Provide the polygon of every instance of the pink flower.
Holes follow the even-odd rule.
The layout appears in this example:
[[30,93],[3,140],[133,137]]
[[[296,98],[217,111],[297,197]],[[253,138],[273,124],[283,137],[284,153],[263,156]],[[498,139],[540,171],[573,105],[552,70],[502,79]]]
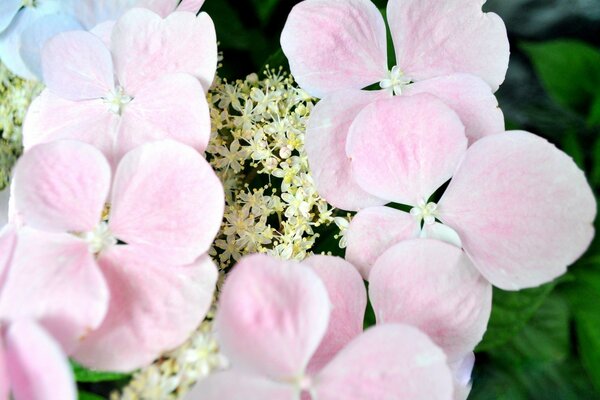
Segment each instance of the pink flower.
[[76,139],[92,144],[101,150],[114,166],[127,151],[151,140],[171,138],[189,145],[202,152],[206,147],[210,136],[210,119],[205,94],[214,77],[217,59],[216,39],[213,22],[204,12],[197,16],[188,12],[174,12],[165,19],[145,9],[133,9],[118,20],[112,32],[110,49],[96,36],[88,32],[76,31],[59,34],[47,43],[43,51],[44,78],[48,88],[31,104],[24,126],[24,145],[26,149],[38,144],[58,139]]
[[424,333],[412,326],[400,324],[384,324],[361,333],[366,301],[363,284],[351,265],[339,259],[323,256],[311,258],[302,264],[274,259],[264,255],[252,255],[243,259],[230,274],[224,285],[216,318],[216,327],[223,353],[230,359],[232,366],[230,370],[212,375],[200,383],[189,395],[189,399],[274,400],[319,398],[323,400],[334,399],[451,399],[453,394],[453,379],[444,354]]
[[[219,180],[203,157],[190,147],[170,140],[156,141],[136,148],[125,155],[111,178],[111,169],[102,152],[87,144],[66,139],[32,147],[17,163],[13,183],[14,205],[25,225],[20,236],[28,245],[29,252],[15,255],[14,263],[17,268],[27,269],[33,277],[41,267],[64,271],[62,283],[71,294],[64,296],[71,306],[78,305],[81,292],[110,292],[108,312],[98,328],[89,331],[77,347],[73,357],[85,365],[104,370],[131,370],[150,362],[162,352],[179,345],[201,321],[210,305],[217,274],[215,266],[205,254],[220,226],[224,205],[224,194]],[[23,280],[20,296],[24,299],[37,289]]]
[[[368,208],[359,212],[349,226],[347,259],[357,266],[365,278],[369,278],[373,262],[388,248],[404,239],[424,236],[442,239],[462,247],[477,269],[494,285],[503,289],[512,290],[540,285],[557,277],[586,250],[594,234],[593,223],[596,213],[596,202],[584,175],[571,158],[543,139],[528,132],[507,132],[482,138],[468,148],[464,128],[456,114],[440,101],[427,94],[378,101],[364,108],[351,126],[346,151],[351,163],[352,177],[364,191],[386,203],[392,202],[412,207],[410,213],[386,207]],[[450,182],[437,204],[430,197],[451,178]]]
[[[387,16],[395,49],[397,65],[388,71],[386,36],[386,27],[380,12],[370,0],[306,0],[293,7],[281,37],[281,45],[290,63],[291,71],[301,87],[314,96],[323,98],[316,106],[311,115],[306,131],[306,149],[318,192],[329,202],[338,208],[355,210],[372,205],[381,204],[381,200],[367,193],[354,182],[349,172],[349,161],[344,151],[350,125],[361,109],[374,101],[396,95],[433,94],[456,111],[466,127],[466,133],[471,143],[489,134],[504,131],[503,115],[493,94],[504,79],[508,65],[509,47],[505,26],[497,14],[481,12],[482,0],[449,0],[442,2],[431,0],[389,0],[387,8]],[[377,82],[383,90],[375,91],[360,90]]]

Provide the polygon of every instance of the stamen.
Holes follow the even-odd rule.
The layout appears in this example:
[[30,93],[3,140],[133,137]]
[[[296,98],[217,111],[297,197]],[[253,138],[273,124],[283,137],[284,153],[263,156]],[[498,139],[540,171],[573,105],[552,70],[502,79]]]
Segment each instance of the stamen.
[[98,224],[92,231],[83,233],[81,236],[86,243],[87,241],[89,251],[93,254],[97,254],[106,249],[117,244],[117,240],[112,234],[107,223],[103,221]]
[[404,75],[402,71],[398,66],[394,66],[391,71],[388,72],[388,77],[379,82],[382,89],[388,90],[392,94],[397,95],[401,95],[404,88],[405,87],[412,82],[412,79]]
[[108,105],[110,111],[116,114],[121,115],[125,106],[134,99],[125,93],[122,87],[119,86],[107,94],[107,96],[103,98],[106,105]]
[[430,225],[434,223],[438,215],[437,210],[437,204],[433,202],[426,203],[425,200],[420,200],[417,207],[413,207],[410,211],[410,214],[416,218],[418,222],[424,221],[425,224]]

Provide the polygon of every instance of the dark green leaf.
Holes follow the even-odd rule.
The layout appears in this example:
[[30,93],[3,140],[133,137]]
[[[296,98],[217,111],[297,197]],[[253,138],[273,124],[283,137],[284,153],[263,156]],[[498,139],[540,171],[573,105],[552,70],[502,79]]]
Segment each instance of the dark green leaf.
[[584,159],[585,157],[583,148],[578,138],[577,132],[573,131],[568,131],[570,132],[566,132],[562,140],[562,149],[569,155],[570,155],[578,166],[583,169],[584,167]]
[[587,115],[589,106],[593,100],[597,90],[600,86],[600,52],[595,48],[584,43],[572,40],[558,40],[542,43],[526,43],[521,46],[530,58],[537,73],[543,85],[549,94],[554,100],[563,105]]
[[100,382],[113,381],[130,378],[130,374],[103,371],[99,371],[88,369],[73,361],[71,361],[72,368],[77,382]]
[[256,9],[257,14],[262,24],[266,24],[271,17],[276,8],[279,3],[279,0],[252,0],[253,3]]
[[79,391],[78,396],[78,400],[105,400],[104,397],[100,396],[96,394],[84,391]]

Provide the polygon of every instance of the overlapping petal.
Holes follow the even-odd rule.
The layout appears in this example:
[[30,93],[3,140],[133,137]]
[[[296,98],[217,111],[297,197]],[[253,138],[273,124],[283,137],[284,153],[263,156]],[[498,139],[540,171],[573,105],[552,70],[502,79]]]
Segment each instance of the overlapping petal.
[[302,375],[312,356],[317,349],[328,328],[330,308],[326,287],[312,270],[295,262],[280,261],[265,255],[255,254],[243,258],[229,274],[221,293],[219,310],[216,319],[216,327],[223,353],[230,359],[233,368],[253,374],[257,374],[278,380],[285,380]]
[[24,320],[13,324],[9,327],[5,335],[5,359],[8,366],[8,374],[11,384],[12,394],[15,400],[76,400],[77,392],[72,371],[67,358],[62,352],[58,344],[39,326],[33,322]]
[[0,226],[3,226],[8,223],[9,204],[10,192],[10,188],[6,188],[0,191]]
[[304,260],[302,264],[308,266],[315,271],[327,289],[332,308],[327,332],[319,347],[313,356],[308,367],[309,372],[318,371],[325,365],[343,348],[363,331],[363,323],[367,302],[367,293],[362,278],[353,265],[340,258],[320,255],[314,255]]
[[481,340],[486,329],[491,310],[492,288],[488,281],[480,274],[460,248],[436,240],[426,239],[414,239],[401,242],[387,250],[375,263],[369,277],[369,295],[378,323],[403,323],[417,327],[427,335],[446,352],[450,362],[454,362],[473,350]]
[[14,250],[16,246],[16,232],[14,228],[10,226],[5,226],[0,229],[0,289],[1,291],[5,281],[6,275],[13,256]]
[[388,324],[371,328],[352,342],[332,360],[318,376],[315,385],[316,396],[321,400],[329,400],[344,399],[349,400],[382,399],[399,400],[403,399],[432,400],[443,399],[452,400],[453,386],[452,376],[444,354],[426,335],[415,328],[407,325]]
[[220,400],[224,399],[231,400],[297,400],[297,394],[296,389],[291,385],[277,382],[258,376],[254,376],[234,371],[225,371],[227,372],[214,373],[202,380],[186,395],[185,399],[190,400]]
[[291,12],[281,35],[281,46],[289,61],[292,74],[301,87],[315,97],[323,97],[338,90],[349,89],[361,89],[384,79],[387,75],[387,55],[385,22],[376,6],[369,0],[305,0],[296,5]]
[[509,59],[509,44],[505,25],[501,18],[493,13],[485,13],[480,9],[486,0],[447,0],[443,2],[418,0],[390,0],[387,7],[387,16],[396,53],[397,63],[406,75],[416,80],[421,80],[456,73],[468,73],[481,77],[496,91],[505,78]]
[[129,371],[140,367],[149,363],[162,353],[172,349],[184,342],[203,319],[211,304],[217,277],[216,267],[206,255],[189,265],[181,266],[172,266],[154,258],[153,253],[131,246],[116,246],[103,253],[99,259],[100,268],[108,284],[111,295],[107,315],[98,329],[88,335],[75,352],[74,357],[84,365],[102,370]]
[[195,13],[199,13],[198,12],[202,6],[204,4],[205,0],[182,0],[178,7],[177,6],[177,11],[186,11]]
[[591,242],[594,232],[592,224],[596,214],[596,202],[584,175],[571,158],[540,137],[526,132],[510,132],[502,135],[494,135],[481,139],[471,146],[439,204],[441,220],[457,231],[467,252],[483,275],[494,285],[507,290],[536,286],[549,281],[564,273],[567,267],[583,254]]
[[72,100],[86,100],[104,97],[114,89],[113,65],[110,52],[99,38],[92,33],[81,31],[74,31],[70,32],[64,32],[54,37],[47,42],[42,52],[42,60],[44,75],[44,80],[49,89],[55,94],[65,99]]
[[410,205],[416,205],[421,201],[426,200],[446,181],[450,178],[466,149],[467,143],[464,127],[457,115],[439,99],[427,94],[421,94],[412,96],[398,96],[372,103],[363,109],[351,125],[346,150],[351,162],[353,176],[358,184],[366,191],[380,198],[393,202]]
[[22,0],[6,0],[0,3],[0,33],[6,29],[15,17],[17,13],[22,6]]
[[188,264],[207,251],[220,227],[224,208],[224,195],[222,186],[218,178],[208,163],[200,154],[190,147],[170,140],[162,140],[140,146],[125,155],[119,165],[114,177],[111,201],[111,214],[109,225],[115,236],[126,243],[152,247],[156,253],[162,253],[167,261],[174,265]]
[[122,16],[114,26],[111,42],[117,78],[128,94],[135,96],[145,83],[152,81],[164,74],[175,72],[189,73],[199,79],[206,92],[214,79],[217,63],[216,33],[213,22],[207,14],[202,13],[197,17],[191,12],[174,12],[164,19],[150,11],[145,9],[134,9]]
[[91,29],[104,22],[117,19],[129,10],[136,7],[145,8],[154,12],[164,17],[174,11],[179,0],[105,0],[100,2],[96,0],[70,0],[70,6],[74,14],[77,15],[87,29]]
[[308,157],[311,173],[320,196],[336,207],[345,210],[357,210],[365,207],[385,204],[384,200],[379,199],[363,190],[353,179],[350,173],[350,161],[345,150],[349,128],[356,116],[364,107],[378,99],[389,97],[385,92],[374,92],[351,90],[337,92],[322,100],[314,107],[306,127],[305,148]]
[[13,182],[14,188],[15,205],[21,214],[26,224],[36,228],[58,232],[79,232],[90,231],[99,223],[109,192],[111,175],[110,166],[100,151],[90,145],[76,141],[62,140],[36,146],[24,154],[16,165]]

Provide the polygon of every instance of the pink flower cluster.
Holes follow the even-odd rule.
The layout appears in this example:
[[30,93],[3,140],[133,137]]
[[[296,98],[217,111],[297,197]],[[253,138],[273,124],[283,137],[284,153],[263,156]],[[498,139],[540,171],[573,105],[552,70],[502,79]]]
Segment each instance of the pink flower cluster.
[[[62,32],[48,41],[42,51],[43,74],[47,87],[29,109],[24,127],[25,153],[17,163],[11,187],[9,222],[0,235],[0,400],[12,395],[16,400],[42,399],[73,400],[77,395],[67,355],[89,368],[114,371],[130,371],[141,367],[184,342],[204,318],[211,305],[218,272],[207,252],[222,223],[224,196],[222,184],[202,154],[210,136],[210,118],[205,94],[214,77],[217,63],[216,35],[209,15],[176,10],[164,18],[147,9],[133,8],[114,22],[107,22],[90,31]],[[188,6],[200,3],[187,1]]]

